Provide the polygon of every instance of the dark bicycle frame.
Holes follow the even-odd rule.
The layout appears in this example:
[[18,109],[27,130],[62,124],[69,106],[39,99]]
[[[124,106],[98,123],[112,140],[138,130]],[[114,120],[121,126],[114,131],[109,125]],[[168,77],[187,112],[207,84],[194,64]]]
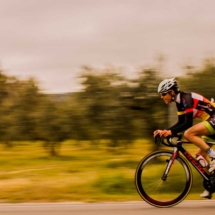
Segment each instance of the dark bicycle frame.
[[[161,179],[165,181],[172,165],[174,162],[174,161],[179,154],[180,151],[187,159],[192,165],[199,173],[203,178],[209,181],[209,175],[197,160],[181,145],[184,144],[191,144],[191,142],[187,141],[181,140],[182,135],[178,135],[176,136],[172,136],[168,138],[167,139],[168,144],[164,142],[163,138],[162,141],[161,139],[163,145],[170,147],[173,147],[174,149],[173,155],[169,161],[164,173],[164,174]],[[174,144],[171,142],[171,138],[173,138],[176,137],[179,139]],[[215,142],[205,142],[208,144],[215,145]]]
[[[192,169],[191,169],[189,164],[191,164],[202,177],[203,179],[203,186],[210,194],[207,198],[211,198],[213,193],[215,192],[215,171],[209,172],[207,167],[202,167],[200,163],[193,157],[183,145],[184,144],[193,144],[190,142],[182,139],[182,134],[178,134],[163,138],[159,137],[159,136],[155,138],[155,145],[160,139],[160,144],[172,148],[172,150],[163,149],[151,153],[144,157],[140,162],[136,170],[135,177],[135,184],[138,192],[143,199],[148,203],[154,206],[163,208],[168,207],[174,206],[184,200],[190,191],[193,181]],[[169,173],[173,164],[177,160],[182,166],[185,172],[186,181],[184,181],[183,186],[181,192],[176,191],[177,196],[169,199],[168,195],[163,199],[158,197],[160,193],[164,192],[164,196],[166,191],[161,188],[166,183],[161,183],[161,181],[159,180],[166,181]],[[161,156],[161,161],[167,160],[164,164],[164,168],[163,172],[159,173],[156,177],[155,183],[151,184],[152,188],[154,185],[155,190],[151,189],[147,189],[146,181],[143,180],[145,176],[149,175],[149,179],[153,180],[153,175],[151,178],[149,172],[151,171],[147,167],[147,165],[155,165],[157,160],[152,159],[159,159]],[[206,141],[207,144],[211,145],[215,145],[215,142],[211,141]],[[174,173],[172,176],[170,173],[170,182],[174,177]],[[168,183],[166,188],[168,189],[171,184]],[[144,170],[146,166],[146,172]]]

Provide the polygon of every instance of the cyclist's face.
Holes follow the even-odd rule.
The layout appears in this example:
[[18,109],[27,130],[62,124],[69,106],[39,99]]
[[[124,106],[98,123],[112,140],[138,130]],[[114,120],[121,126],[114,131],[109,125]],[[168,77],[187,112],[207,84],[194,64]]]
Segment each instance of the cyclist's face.
[[172,97],[170,92],[166,93],[162,93],[160,94],[161,98],[162,100],[163,98],[163,101],[167,104],[171,103],[172,101]]

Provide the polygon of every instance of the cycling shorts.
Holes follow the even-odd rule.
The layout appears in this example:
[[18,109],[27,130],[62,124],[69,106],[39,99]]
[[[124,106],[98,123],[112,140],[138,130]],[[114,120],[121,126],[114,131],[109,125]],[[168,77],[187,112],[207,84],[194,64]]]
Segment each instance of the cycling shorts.
[[207,129],[210,133],[210,135],[214,135],[215,133],[215,115],[214,115],[208,119],[207,120],[202,122],[203,124]]

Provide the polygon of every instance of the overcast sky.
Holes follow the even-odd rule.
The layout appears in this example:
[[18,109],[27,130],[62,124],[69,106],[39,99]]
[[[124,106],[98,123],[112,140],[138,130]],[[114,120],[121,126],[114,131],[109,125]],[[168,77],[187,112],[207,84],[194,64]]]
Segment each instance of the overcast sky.
[[164,70],[173,77],[173,73],[181,74],[184,63],[199,64],[205,57],[214,56],[215,48],[215,0],[114,0],[0,0],[0,58],[1,66],[8,75],[14,75],[21,78],[35,77],[40,83],[41,88],[46,92],[57,93],[74,91],[80,89],[76,78],[80,72],[80,67],[85,64],[94,67],[110,64],[127,68],[131,75],[136,71],[138,67],[150,64],[161,54],[165,56]]

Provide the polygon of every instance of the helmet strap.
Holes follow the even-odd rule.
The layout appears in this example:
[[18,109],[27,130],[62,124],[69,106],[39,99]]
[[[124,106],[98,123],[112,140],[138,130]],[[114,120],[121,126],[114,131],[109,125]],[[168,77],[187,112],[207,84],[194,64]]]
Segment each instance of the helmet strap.
[[175,99],[175,94],[172,94],[172,91],[170,91],[171,99],[173,102]]

